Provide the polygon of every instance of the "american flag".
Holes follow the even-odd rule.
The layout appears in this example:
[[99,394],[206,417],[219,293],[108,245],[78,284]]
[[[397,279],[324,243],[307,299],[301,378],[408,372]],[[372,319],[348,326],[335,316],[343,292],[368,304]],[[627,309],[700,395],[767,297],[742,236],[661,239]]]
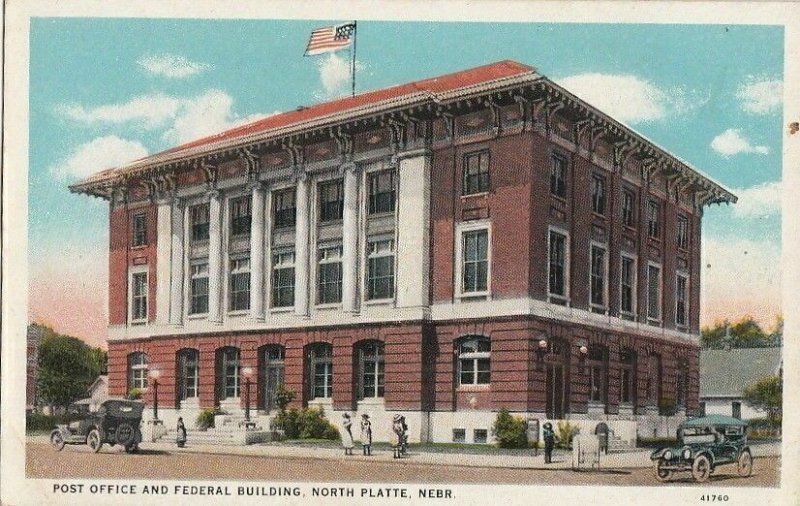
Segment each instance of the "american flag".
[[336,51],[349,46],[352,42],[355,29],[355,23],[349,23],[340,25],[321,28],[312,31],[305,53],[306,56]]

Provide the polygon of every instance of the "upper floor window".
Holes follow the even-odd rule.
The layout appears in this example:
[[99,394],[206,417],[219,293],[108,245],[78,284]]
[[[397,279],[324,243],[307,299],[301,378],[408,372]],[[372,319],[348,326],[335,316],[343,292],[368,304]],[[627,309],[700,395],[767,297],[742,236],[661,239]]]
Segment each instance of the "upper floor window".
[[190,296],[190,301],[189,314],[204,314],[208,312],[208,302],[209,274],[208,263],[204,262],[191,265]]
[[591,190],[592,194],[592,208],[593,212],[601,215],[605,214],[606,201],[605,178],[596,174],[592,176]]
[[369,246],[367,268],[367,300],[382,299],[391,299],[394,295],[394,240],[378,240],[369,242]]
[[146,353],[142,352],[135,352],[128,355],[128,390],[135,388],[140,389],[144,389],[148,387],[148,357]]
[[551,157],[550,184],[550,190],[551,194],[562,198],[566,198],[566,184],[567,160],[560,155],[554,154]]
[[138,321],[146,321],[148,316],[148,274],[145,270],[145,272],[132,273],[131,284],[131,320],[135,322]]
[[592,245],[590,253],[590,303],[595,306],[606,307],[606,286],[607,272],[606,249],[600,246]]
[[620,403],[635,404],[636,388],[636,369],[637,367],[636,354],[633,350],[627,349],[623,349],[620,353]]
[[622,219],[623,225],[630,226],[634,226],[635,220],[635,196],[633,192],[629,190],[623,190],[621,202],[622,208]]
[[682,215],[678,215],[676,224],[677,242],[678,247],[685,250],[688,246],[688,220],[686,216]]
[[688,310],[687,299],[688,277],[679,273],[676,278],[676,325],[681,326],[687,326],[687,316]]
[[648,319],[655,321],[660,321],[661,317],[661,270],[659,266],[653,265],[648,265],[648,271],[647,313]]
[[273,193],[273,224],[274,228],[286,228],[295,226],[296,216],[296,199],[295,188],[279,191]]
[[319,248],[318,277],[318,303],[323,304],[340,303],[342,299],[342,246],[328,246]]
[[344,201],[343,184],[342,180],[338,180],[320,184],[319,189],[320,217],[321,222],[341,220],[343,216],[343,207]]
[[635,258],[623,255],[621,261],[620,284],[620,308],[621,312],[631,314],[635,312],[636,288],[636,262]]
[[467,195],[488,192],[490,187],[489,174],[489,151],[482,151],[480,152],[466,154],[464,157],[463,178],[463,189],[462,194]]
[[191,241],[204,241],[209,239],[210,222],[209,211],[209,204],[205,203],[190,207],[191,233]]
[[311,399],[332,397],[333,369],[333,348],[330,344],[324,343],[318,343],[310,347],[309,356],[309,368],[311,376],[310,381],[310,393]]
[[486,292],[488,288],[488,229],[481,229],[479,230],[472,230],[463,232],[462,239],[462,282],[461,291],[465,294],[479,292]]
[[238,259],[232,259],[230,263],[230,280],[229,307],[231,311],[242,310],[246,310],[250,308],[250,258],[240,258]]
[[490,360],[491,344],[489,339],[485,337],[473,337],[462,340],[458,347],[458,369],[459,385],[467,385],[490,384]]
[[360,345],[358,349],[358,360],[360,375],[359,399],[370,398],[380,398],[384,397],[384,345],[381,341],[371,340]]
[[249,235],[251,226],[251,200],[250,196],[243,196],[232,199],[230,204],[231,224],[231,234],[234,236]]
[[295,269],[294,265],[295,259],[294,252],[277,252],[273,256],[272,295],[272,307],[290,307],[294,305],[294,291]]
[[607,399],[607,372],[608,368],[607,353],[607,349],[600,346],[591,346],[588,351],[588,356],[586,360],[586,365],[589,371],[589,401],[599,403],[605,404]]
[[659,238],[660,230],[660,204],[654,200],[650,200],[648,203],[648,236],[655,239]]
[[561,298],[566,298],[567,294],[566,271],[567,257],[567,238],[564,234],[551,230],[549,234],[549,263],[548,288],[550,296],[557,296]]
[[147,238],[146,215],[145,213],[138,213],[133,215],[132,220],[132,247],[142,246],[147,244]]
[[394,212],[395,208],[395,182],[394,171],[390,170],[373,173],[368,175],[369,183],[369,214],[374,214]]

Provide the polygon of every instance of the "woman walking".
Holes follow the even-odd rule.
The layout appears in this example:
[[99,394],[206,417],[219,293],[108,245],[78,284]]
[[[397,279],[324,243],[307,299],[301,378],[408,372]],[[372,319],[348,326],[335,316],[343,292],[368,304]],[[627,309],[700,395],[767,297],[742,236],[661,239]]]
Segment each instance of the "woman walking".
[[370,456],[371,454],[372,434],[371,423],[369,419],[369,415],[365,413],[366,414],[362,414],[362,419],[360,424],[361,428],[361,440],[363,455]]
[[182,417],[178,417],[177,425],[176,429],[177,431],[176,442],[178,447],[181,448],[185,447],[185,445],[187,438],[187,433]]
[[342,414],[343,420],[342,443],[345,451],[345,455],[352,455],[354,444],[353,438],[351,430],[352,425],[352,421],[349,413],[346,412]]
[[403,442],[404,432],[403,428],[402,415],[396,414],[393,419],[392,428],[393,435],[392,444],[394,453],[393,454],[393,458],[397,459],[401,457]]

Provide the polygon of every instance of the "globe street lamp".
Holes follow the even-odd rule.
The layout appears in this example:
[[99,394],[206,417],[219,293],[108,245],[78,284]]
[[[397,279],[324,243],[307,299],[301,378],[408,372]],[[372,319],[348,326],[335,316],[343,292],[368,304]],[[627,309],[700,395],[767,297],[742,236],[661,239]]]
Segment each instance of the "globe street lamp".
[[151,368],[149,374],[152,381],[153,389],[153,421],[158,423],[158,380],[160,376],[161,372],[158,368]]
[[253,368],[249,366],[242,367],[242,374],[245,379],[245,422],[248,423],[250,422],[250,389],[251,379],[254,373]]

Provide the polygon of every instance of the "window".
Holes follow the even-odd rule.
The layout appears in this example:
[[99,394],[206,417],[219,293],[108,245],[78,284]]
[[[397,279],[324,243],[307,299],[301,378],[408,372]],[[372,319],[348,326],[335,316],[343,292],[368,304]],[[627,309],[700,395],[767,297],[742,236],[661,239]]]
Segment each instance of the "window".
[[379,240],[369,242],[367,284],[367,300],[384,299],[391,299],[394,295],[394,240]]
[[635,404],[636,394],[636,353],[629,349],[623,349],[620,353],[620,402],[627,404]]
[[635,312],[636,276],[636,259],[623,255],[621,261],[620,286],[620,308],[621,312],[631,314]]
[[554,154],[551,158],[550,185],[551,194],[558,197],[565,198],[566,196],[566,182],[567,162],[565,158],[559,155]]
[[230,283],[229,308],[231,311],[246,310],[250,308],[250,258],[231,259],[230,266]]
[[687,295],[688,279],[686,275],[678,274],[676,278],[676,325],[681,326],[687,326]]
[[462,236],[462,285],[461,290],[463,294],[488,291],[488,229],[482,229],[464,232]]
[[135,388],[140,389],[146,389],[148,386],[148,357],[146,353],[140,352],[135,352],[128,355],[128,390]]
[[607,277],[606,249],[600,246],[592,245],[590,255],[590,300],[592,305],[606,307],[606,286],[605,281]]
[[605,214],[606,197],[605,184],[605,178],[599,175],[593,175],[592,178],[591,190],[592,194],[592,208],[593,212],[601,215]]
[[648,310],[647,315],[650,320],[660,321],[661,317],[661,274],[660,267],[650,264],[652,265],[648,265],[648,304],[647,306]]
[[628,190],[623,190],[621,204],[622,202],[622,217],[623,225],[629,226],[633,226],[635,222],[635,197],[633,192]]
[[688,245],[688,220],[686,216],[682,215],[678,215],[677,220],[677,244],[679,248],[683,249],[687,249]]
[[687,396],[688,392],[688,365],[685,360],[680,360],[678,366],[675,378],[676,405],[680,407],[686,407]]
[[607,352],[604,347],[596,346],[589,347],[588,355],[586,362],[589,372],[589,401],[606,404],[606,393],[607,371],[608,366],[607,361]]
[[474,429],[473,436],[473,442],[477,444],[486,444],[488,440],[488,433],[487,429]]
[[131,321],[146,321],[148,317],[148,276],[147,272],[140,272],[132,274]]
[[295,257],[294,252],[279,252],[273,255],[272,295],[272,307],[292,307],[294,304],[294,293],[295,271],[294,267]]
[[466,441],[466,430],[462,428],[454,428],[453,431],[453,442],[456,443],[465,443]]
[[147,244],[146,213],[138,213],[133,215],[132,220],[132,246],[134,247],[143,246]]
[[556,296],[562,298],[566,298],[567,294],[566,273],[566,236],[558,232],[551,230],[549,234],[549,292],[551,296]]
[[250,235],[251,221],[251,200],[250,196],[243,196],[232,199],[230,204],[231,220],[231,234],[234,236]]
[[469,385],[490,384],[490,354],[491,348],[490,339],[483,337],[473,337],[464,339],[458,346],[458,369],[459,385]]
[[741,402],[736,401],[732,401],[732,414],[731,416],[738,419],[741,419]]
[[296,198],[295,189],[284,190],[273,193],[273,224],[274,228],[286,228],[295,226],[296,218]]
[[223,381],[223,390],[224,398],[234,398],[239,397],[240,391],[240,352],[238,348],[230,347],[222,349],[221,366]]
[[323,222],[341,220],[343,216],[343,182],[340,180],[324,183],[319,185],[320,221]]
[[369,398],[382,398],[384,395],[384,344],[379,341],[368,341],[360,346],[358,351],[360,376],[360,399]]
[[204,314],[208,312],[208,306],[209,272],[208,263],[191,264],[190,299],[190,303],[189,314]]
[[209,209],[209,203],[192,206],[190,209],[191,231],[191,241],[204,241],[209,239],[209,228],[210,224]]
[[319,343],[312,346],[309,353],[309,358],[311,377],[311,399],[332,397],[332,378],[333,380],[332,357],[333,349],[331,345],[326,343]]
[[480,152],[467,154],[464,156],[463,169],[463,183],[462,194],[467,195],[489,192],[489,151],[482,151]]
[[325,304],[340,303],[342,299],[342,265],[341,261],[342,251],[342,246],[329,246],[320,248],[319,253],[318,294],[318,304]]
[[180,400],[198,397],[199,375],[199,352],[194,349],[183,349],[178,354],[178,382],[179,380],[178,391]]
[[394,212],[395,208],[395,194],[394,171],[390,170],[369,174],[369,214],[373,214]]
[[659,203],[651,199],[648,203],[648,234],[650,238],[658,239],[660,232],[660,207]]

